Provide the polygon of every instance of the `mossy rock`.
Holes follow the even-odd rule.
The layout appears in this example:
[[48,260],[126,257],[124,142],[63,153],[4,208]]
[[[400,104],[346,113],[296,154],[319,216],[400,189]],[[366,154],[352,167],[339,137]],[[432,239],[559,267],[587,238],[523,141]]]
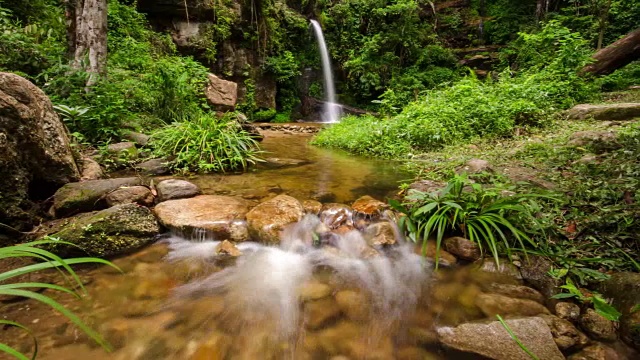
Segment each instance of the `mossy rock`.
[[122,204],[102,211],[82,214],[70,219],[69,224],[50,236],[73,244],[78,247],[58,245],[51,250],[63,256],[76,255],[87,255],[105,258],[128,253],[141,247],[153,241],[155,235],[161,231],[156,219],[148,208],[139,206],[135,204]]
[[101,209],[106,207],[105,196],[123,186],[131,186],[142,185],[142,179],[135,177],[123,178],[96,180],[67,184],[60,188],[54,195],[53,211],[56,217],[63,217],[83,212]]

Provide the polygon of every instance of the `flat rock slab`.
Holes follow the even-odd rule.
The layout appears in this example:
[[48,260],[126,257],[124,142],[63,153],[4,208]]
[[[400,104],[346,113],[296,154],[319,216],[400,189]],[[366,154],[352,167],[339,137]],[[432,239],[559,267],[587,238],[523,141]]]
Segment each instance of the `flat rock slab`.
[[53,211],[56,217],[62,217],[84,212],[105,208],[106,204],[104,197],[111,192],[126,186],[133,186],[142,185],[142,179],[135,177],[123,178],[95,180],[67,184],[60,188],[54,195]]
[[[499,321],[484,323],[467,323],[454,327],[442,327],[437,330],[439,340],[445,345],[454,349],[481,355],[491,359],[502,360],[530,360],[529,356],[518,346]],[[560,360],[565,359],[553,339],[550,328],[542,318],[538,317],[526,317],[528,318],[509,319],[505,321],[509,327],[526,347],[540,359],[551,360]]]
[[637,117],[640,117],[640,103],[620,103],[616,104],[604,104],[600,105],[582,104],[578,105],[567,111],[568,118],[574,120],[581,120],[589,118],[592,118],[596,120],[630,120]]
[[248,211],[248,204],[244,199],[227,196],[211,195],[201,195],[191,198],[165,201],[157,205],[154,210],[155,214],[162,225],[169,229],[180,232],[187,236],[193,236],[200,232],[219,240],[244,241],[248,239],[248,231],[244,220]]

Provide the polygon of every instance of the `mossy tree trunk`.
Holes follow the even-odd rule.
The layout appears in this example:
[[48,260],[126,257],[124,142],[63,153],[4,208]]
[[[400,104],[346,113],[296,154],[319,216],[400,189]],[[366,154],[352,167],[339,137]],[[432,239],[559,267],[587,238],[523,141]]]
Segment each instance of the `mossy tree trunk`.
[[604,75],[609,74],[618,69],[636,60],[640,59],[640,27],[634,31],[626,35],[612,44],[598,51],[592,56],[595,62],[582,69],[582,72],[597,75]]

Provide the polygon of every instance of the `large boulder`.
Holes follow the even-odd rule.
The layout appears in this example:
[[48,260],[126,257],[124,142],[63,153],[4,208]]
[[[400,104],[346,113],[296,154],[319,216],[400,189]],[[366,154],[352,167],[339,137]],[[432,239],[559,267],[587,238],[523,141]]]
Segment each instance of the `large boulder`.
[[569,119],[577,120],[581,120],[589,118],[592,118],[596,120],[630,120],[636,117],[640,117],[640,103],[618,103],[616,104],[603,104],[599,105],[583,104],[577,105],[575,106],[567,112]]
[[274,198],[266,201],[253,208],[247,215],[247,221],[251,237],[255,240],[267,243],[276,244],[280,242],[280,233],[286,225],[299,221],[304,215],[305,210],[301,203],[296,199],[287,195],[279,195]]
[[234,109],[237,101],[237,83],[221,79],[215,75],[210,73],[208,76],[208,84],[205,90],[205,94],[209,104],[220,110]]
[[135,204],[122,204],[102,211],[82,214],[69,220],[68,224],[51,236],[78,246],[76,247],[58,245],[53,249],[57,254],[66,255],[81,254],[100,257],[110,257],[130,252],[152,242],[160,230],[158,223],[149,209]]
[[29,230],[38,212],[33,200],[44,199],[50,196],[60,186],[80,179],[80,173],[72,152],[67,131],[55,112],[49,99],[42,91],[26,79],[14,74],[0,72],[0,175],[0,222],[20,230]]
[[640,311],[634,309],[640,302],[640,274],[629,272],[622,272],[614,274],[607,280],[602,283],[601,288],[602,294],[609,298],[613,298],[613,305],[623,313],[620,324],[620,333],[623,340],[636,349],[640,351]]
[[526,299],[513,298],[497,294],[480,294],[476,299],[476,304],[487,317],[494,317],[498,315],[506,316],[509,315],[532,316],[542,314],[550,314],[546,307],[535,301]]
[[53,199],[53,212],[56,217],[63,217],[72,215],[83,212],[101,209],[107,206],[105,199],[106,195],[122,187],[127,187],[141,185],[142,179],[135,177],[130,177],[126,178],[122,178],[95,180],[66,184],[55,192]]
[[248,239],[247,225],[244,220],[248,211],[248,204],[244,199],[234,197],[214,195],[201,195],[191,198],[165,201],[157,205],[154,209],[155,214],[162,225],[169,229],[180,232],[187,236],[193,236],[202,232],[218,240],[244,241]]
[[[442,327],[437,330],[438,336],[442,344],[454,349],[481,355],[487,358],[499,360],[529,360],[530,358],[511,337],[501,323],[496,321],[485,323],[467,323],[454,327]],[[526,347],[540,359],[551,360],[560,360],[565,359],[553,339],[550,328],[541,317],[527,317],[505,320],[506,324]]]

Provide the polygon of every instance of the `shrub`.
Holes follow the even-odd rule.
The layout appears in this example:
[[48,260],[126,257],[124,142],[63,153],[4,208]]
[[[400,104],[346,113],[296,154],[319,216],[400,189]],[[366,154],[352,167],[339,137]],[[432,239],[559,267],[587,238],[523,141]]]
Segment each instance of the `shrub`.
[[235,118],[235,113],[227,113],[220,119],[211,114],[200,113],[191,120],[187,119],[180,122],[176,122],[157,131],[152,135],[151,144],[155,149],[156,154],[171,160],[170,167],[175,170],[182,171],[211,172],[221,172],[247,169],[248,165],[259,161],[256,141],[246,131],[242,130]]

